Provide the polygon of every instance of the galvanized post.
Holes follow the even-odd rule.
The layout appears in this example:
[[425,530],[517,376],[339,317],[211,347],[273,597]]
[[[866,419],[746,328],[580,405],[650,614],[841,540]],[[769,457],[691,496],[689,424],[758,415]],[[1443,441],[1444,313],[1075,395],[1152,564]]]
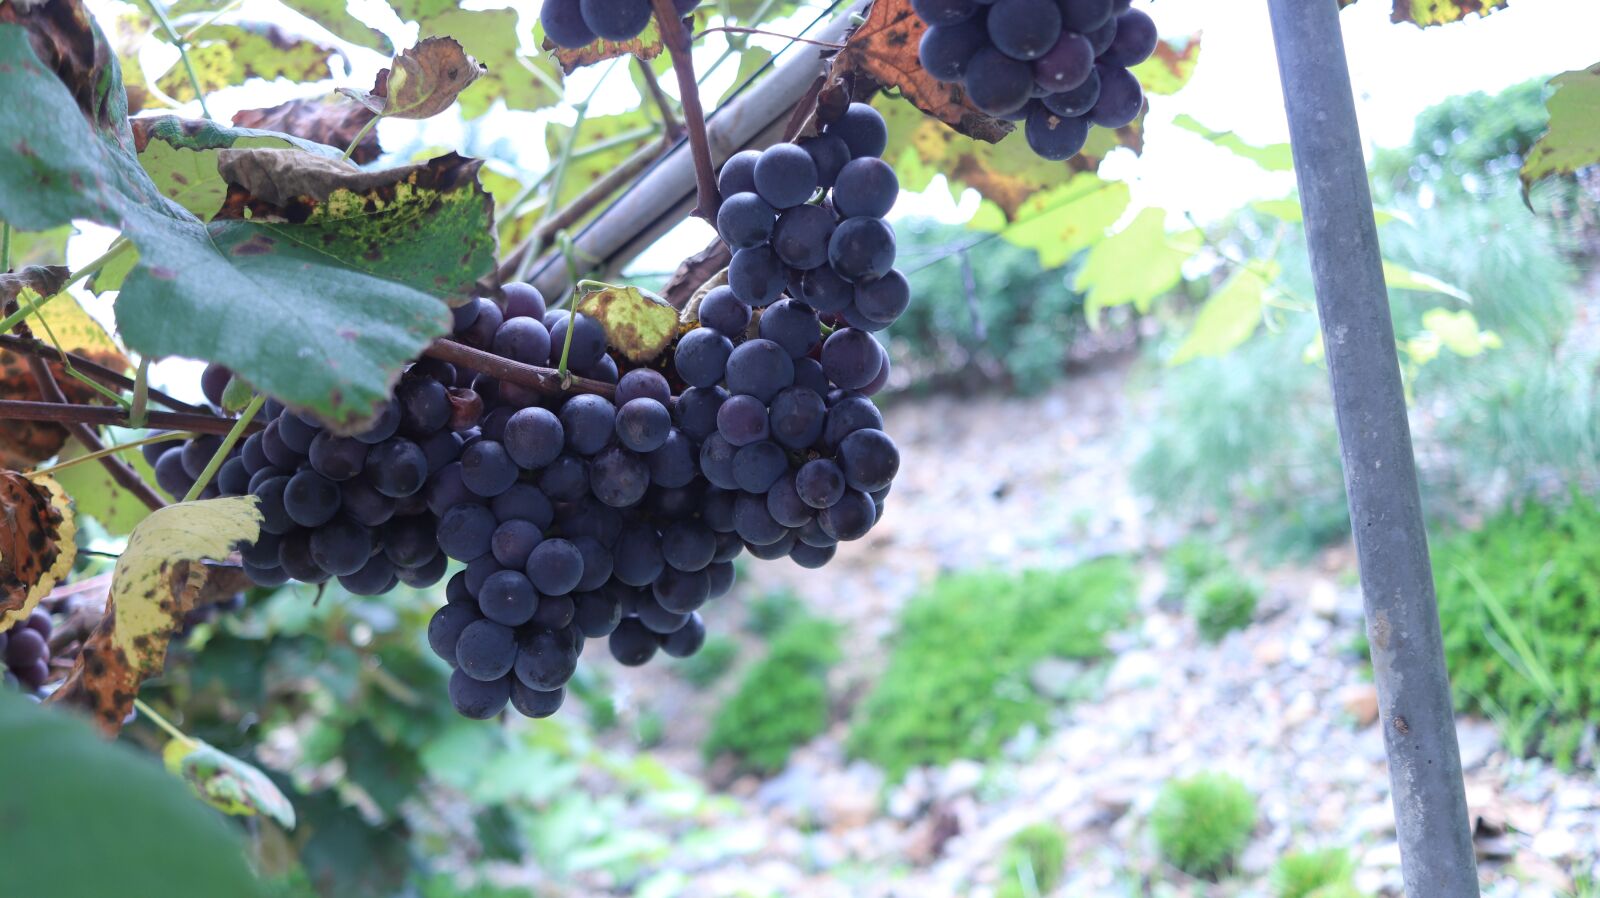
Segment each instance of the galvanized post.
[[1268,0],[1285,100],[1334,403],[1389,766],[1406,893],[1411,898],[1475,898],[1479,889],[1419,490],[1368,181],[1336,0]]

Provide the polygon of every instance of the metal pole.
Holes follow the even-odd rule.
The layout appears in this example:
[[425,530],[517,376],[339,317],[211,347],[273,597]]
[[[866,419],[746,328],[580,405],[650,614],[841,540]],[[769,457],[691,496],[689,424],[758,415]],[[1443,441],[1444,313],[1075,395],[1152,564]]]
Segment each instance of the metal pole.
[[1287,112],[1336,417],[1389,768],[1406,894],[1412,898],[1475,898],[1479,890],[1446,667],[1406,409],[1364,158],[1336,0],[1268,0]]

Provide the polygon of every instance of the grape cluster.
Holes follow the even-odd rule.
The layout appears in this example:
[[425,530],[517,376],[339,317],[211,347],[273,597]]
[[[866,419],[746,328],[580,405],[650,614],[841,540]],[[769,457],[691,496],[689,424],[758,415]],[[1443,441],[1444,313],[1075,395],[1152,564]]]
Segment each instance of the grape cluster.
[[[569,49],[585,47],[599,39],[620,42],[632,40],[645,29],[652,15],[651,0],[544,0],[539,17],[546,35],[556,46]],[[674,0],[674,11],[681,17],[689,15],[699,4],[699,0]]]
[[916,13],[928,26],[918,51],[923,69],[941,81],[962,83],[972,104],[992,115],[1023,123],[1026,140],[1036,154],[1050,160],[1068,160],[1082,150],[1092,125],[1115,129],[1130,124],[1143,108],[1143,88],[1129,69],[1152,56],[1159,39],[1151,17],[1130,7],[1131,0],[912,0]]
[[4,687],[16,689],[30,695],[37,695],[49,677],[50,650],[48,642],[52,632],[52,624],[49,615],[41,609],[35,609],[27,618],[16,623],[8,630],[0,632],[0,659],[4,661],[1,668]]

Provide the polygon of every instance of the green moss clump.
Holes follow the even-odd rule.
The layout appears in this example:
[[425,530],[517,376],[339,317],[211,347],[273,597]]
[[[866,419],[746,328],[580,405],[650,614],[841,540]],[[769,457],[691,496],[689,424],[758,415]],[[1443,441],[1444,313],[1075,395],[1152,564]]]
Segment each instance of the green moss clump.
[[1309,898],[1324,892],[1331,892],[1338,887],[1353,886],[1354,866],[1347,851],[1341,847],[1316,851],[1290,853],[1281,858],[1270,875],[1274,898]]
[[[1001,878],[996,898],[1027,898],[1031,895],[1043,895],[1054,891],[1063,877],[1068,843],[1067,834],[1058,826],[1038,822],[1020,830],[1009,840],[1001,858]],[[1025,884],[1031,881],[1033,887],[1030,891]]]
[[1069,569],[1009,575],[991,572],[970,573],[941,578],[903,608],[886,671],[858,709],[847,743],[852,755],[874,761],[896,780],[914,765],[943,763],[958,758],[989,759],[1026,724],[1043,725],[1052,703],[1033,689],[1028,672],[1044,658],[1095,659],[1105,656],[1104,635],[1123,624],[1131,608],[1135,581],[1132,566],[1123,558],[1095,560]]
[[1163,557],[1163,565],[1167,578],[1167,594],[1178,597],[1187,597],[1196,586],[1208,577],[1229,567],[1229,560],[1221,548],[1214,543],[1197,537],[1189,537],[1172,546]]
[[1167,862],[1193,876],[1216,879],[1230,871],[1249,841],[1257,820],[1254,798],[1242,782],[1231,776],[1218,773],[1202,773],[1192,777],[1168,782],[1162,789],[1151,812],[1150,823],[1158,851]]
[[1254,583],[1232,572],[1225,571],[1210,575],[1198,584],[1188,598],[1187,608],[1196,621],[1201,636],[1209,642],[1218,642],[1230,632],[1247,627],[1253,619],[1260,595],[1259,587]]
[[828,724],[827,672],[839,657],[837,626],[814,616],[791,619],[774,637],[767,655],[746,673],[736,693],[719,708],[703,749],[708,759],[725,753],[735,756],[743,768],[765,774],[781,770],[793,749],[821,733]]

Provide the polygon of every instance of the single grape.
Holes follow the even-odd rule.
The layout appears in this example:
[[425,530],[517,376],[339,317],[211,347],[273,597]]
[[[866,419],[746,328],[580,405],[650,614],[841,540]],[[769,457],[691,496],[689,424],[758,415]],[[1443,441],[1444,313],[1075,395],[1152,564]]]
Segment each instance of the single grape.
[[699,460],[699,466],[702,474],[715,486],[725,489],[738,489],[738,483],[733,474],[733,460],[738,449],[718,433],[713,433],[702,442]]
[[470,561],[490,553],[492,537],[497,525],[494,515],[487,507],[474,504],[465,504],[452,507],[440,518],[437,530],[437,540],[440,550],[451,558],[461,561]]
[[777,212],[770,204],[755,193],[739,193],[725,198],[717,213],[716,225],[720,238],[733,249],[743,249],[763,245],[773,235]]
[[798,143],[811,157],[817,168],[819,185],[825,189],[833,187],[839,171],[851,158],[850,148],[839,137],[831,135],[820,135],[813,137],[801,139]]
[[900,458],[898,450],[891,438],[881,430],[865,428],[851,433],[840,442],[838,452],[840,466],[850,487],[865,492],[872,492],[887,487],[899,470]]
[[532,484],[518,483],[492,500],[491,508],[497,520],[502,523],[513,520],[528,521],[541,531],[549,526],[554,518],[554,510],[547,496]]
[[721,405],[729,398],[727,391],[718,386],[708,387],[691,387],[678,396],[673,408],[676,420],[683,432],[695,441],[703,440],[717,429],[716,418]]
[[607,505],[616,508],[630,507],[642,500],[649,485],[649,468],[644,459],[636,453],[620,447],[611,447],[599,452],[590,467],[591,488],[594,495]]
[[488,576],[479,591],[478,598],[479,608],[485,618],[508,627],[517,627],[531,620],[541,600],[531,583],[522,572],[511,570],[502,570]]
[[257,506],[263,517],[262,530],[270,534],[285,534],[296,526],[294,521],[288,514],[285,504],[285,495],[290,478],[279,474],[251,487],[251,493],[257,497]]
[[787,468],[787,458],[780,446],[772,441],[760,441],[740,448],[735,454],[731,468],[734,480],[740,489],[753,493],[764,493]]
[[1049,111],[1064,118],[1074,118],[1086,115],[1092,110],[1100,96],[1101,80],[1098,72],[1092,69],[1086,80],[1076,88],[1048,95],[1042,99],[1042,105]]
[[[404,378],[396,389],[396,397],[401,409],[400,431],[411,437],[425,436],[443,428],[449,421],[452,410],[447,390],[442,384],[430,378]],[[316,455],[315,442],[312,448],[313,460]],[[487,319],[485,314],[478,319],[480,323]]]
[[508,318],[496,332],[492,345],[493,354],[532,366],[544,366],[550,361],[551,337],[541,320],[525,317]]
[[[1113,15],[1100,27],[1082,32],[1090,42],[1096,58],[1105,53],[1114,41],[1118,26],[1117,18]],[[1115,11],[1120,13],[1126,11],[1126,3],[1121,0],[1117,4],[1125,8]]]
[[1056,93],[1071,90],[1080,86],[1088,79],[1093,70],[1095,59],[1094,49],[1088,38],[1075,32],[1062,32],[1054,47],[1034,61],[1034,75],[1036,84],[1051,93]]
[[854,285],[836,272],[829,266],[823,266],[802,272],[794,296],[819,312],[828,313],[843,311],[854,299]]
[[795,488],[797,495],[805,504],[814,509],[824,509],[838,502],[845,492],[846,480],[843,470],[832,459],[820,458],[806,462],[795,474]]
[[911,297],[909,283],[899,271],[891,270],[888,274],[869,282],[856,285],[855,298],[855,310],[871,322],[887,326],[899,318],[909,306]]
[[732,561],[744,547],[735,534],[727,534],[727,541],[733,548],[732,553],[725,558],[723,556],[722,546],[724,535],[719,533],[719,550],[715,561],[706,568],[710,587],[710,599],[716,599],[726,594],[731,590],[736,578],[736,571]]
[[1109,46],[1100,54],[1099,61],[1103,64],[1130,68],[1143,62],[1153,54],[1159,41],[1157,29],[1151,17],[1139,10],[1130,10],[1117,17],[1115,34]]
[[801,500],[796,490],[794,473],[786,471],[771,486],[766,495],[766,503],[768,512],[778,524],[790,528],[802,526],[814,516],[815,510]]
[[788,557],[792,551],[794,546],[798,544],[798,538],[794,531],[786,530],[781,538],[773,543],[762,545],[750,544],[747,548],[753,558],[766,561],[772,561]]
[[591,639],[605,637],[615,630],[622,620],[621,607],[614,597],[604,590],[575,594],[573,622],[584,636]]
[[635,608],[639,623],[652,632],[659,635],[670,634],[685,625],[688,619],[688,612],[677,612],[668,610],[654,597],[653,593],[640,597]]
[[[690,572],[669,568],[652,586],[652,596],[657,604],[668,613],[678,615],[687,615],[702,606],[709,599],[710,579],[703,569]],[[646,622],[646,626],[655,629],[651,622]]]
[[848,541],[861,538],[868,532],[876,521],[876,512],[872,498],[860,490],[848,489],[843,497],[833,505],[820,511],[818,519],[823,531],[837,540]]
[[691,613],[685,625],[672,633],[660,638],[661,650],[673,658],[685,658],[696,654],[704,644],[706,636],[706,629],[698,613]]
[[733,515],[735,531],[742,540],[753,545],[769,545],[781,539],[788,530],[773,518],[766,506],[765,497],[753,494],[740,492],[735,500]]
[[491,498],[505,492],[517,479],[520,470],[502,444],[491,440],[479,440],[463,450],[461,457],[461,473],[463,484],[476,495]]
[[387,592],[396,576],[396,567],[382,553],[369,557],[365,565],[355,572],[338,577],[341,586],[353,595],[368,596],[376,596]]
[[542,322],[547,311],[545,299],[537,288],[525,282],[511,282],[502,286],[502,295],[505,301],[505,315],[506,319],[529,318]]
[[679,339],[674,358],[676,371],[683,380],[691,386],[706,388],[712,387],[722,380],[733,345],[727,337],[709,328],[696,328]]
[[725,198],[741,193],[752,193],[756,190],[754,178],[755,165],[762,152],[752,149],[739,152],[730,157],[723,165],[718,176],[718,192]]
[[769,402],[779,391],[793,383],[794,365],[790,354],[779,344],[771,340],[757,338],[744,342],[732,351],[726,363],[726,386],[732,394],[752,396],[764,403]]
[[927,29],[919,43],[919,59],[923,68],[936,79],[947,82],[955,82],[963,80],[972,57],[989,43],[985,20],[981,17],[975,17],[957,24],[933,25]]
[[227,496],[236,496],[248,493],[251,477],[241,457],[235,456],[225,461],[216,474],[215,481],[222,495]]
[[354,574],[362,569],[372,556],[373,546],[371,530],[347,516],[339,516],[325,524],[312,530],[310,538],[311,557],[320,568],[334,576],[344,576]]
[[574,591],[591,591],[604,585],[612,576],[614,569],[614,560],[609,545],[613,544],[622,527],[619,519],[616,531],[608,537],[572,532],[569,537],[578,550],[583,562],[583,573]]
[[819,187],[819,176],[816,164],[805,150],[793,143],[780,143],[763,150],[755,165],[754,176],[757,193],[775,209],[786,209],[804,204]]
[[560,421],[565,435],[567,448],[584,455],[593,455],[609,443],[614,433],[615,409],[611,403],[600,396],[589,394],[578,394],[567,399],[560,412]]
[[981,110],[992,115],[1001,115],[1015,111],[1025,106],[1031,97],[1034,81],[1032,68],[1026,63],[1012,58],[992,47],[983,47],[969,60],[963,83],[969,99]]
[[950,25],[965,21],[976,15],[981,7],[979,0],[913,0],[912,6],[918,17],[931,26]]
[[421,514],[394,518],[381,530],[384,553],[397,567],[416,567],[431,561],[439,552],[436,536],[437,523],[432,515]]
[[896,253],[894,231],[879,218],[856,217],[843,220],[834,231],[829,244],[829,262],[835,273],[847,280],[859,282],[882,277],[892,269]]
[[881,156],[887,145],[887,127],[881,115],[867,103],[853,102],[838,119],[826,127],[823,134],[839,137],[849,148],[853,159],[868,156]]
[[883,415],[870,400],[859,394],[852,394],[841,398],[830,407],[823,435],[823,444],[830,451],[836,450],[844,438],[855,431],[865,428],[883,430]]
[[783,299],[769,306],[762,314],[758,327],[761,338],[778,344],[792,357],[797,359],[812,352],[821,343],[821,329],[817,314],[811,307],[802,302],[792,299]]
[[833,195],[834,205],[840,216],[845,218],[861,216],[881,218],[889,213],[898,197],[899,189],[898,179],[890,166],[879,158],[866,157],[851,161],[840,173]]
[[570,593],[577,585],[583,576],[583,563],[581,551],[569,540],[553,537],[542,542],[533,549],[529,556],[525,571],[528,578],[538,592],[544,595],[564,595]]
[[1113,0],[1070,0],[1072,1],[1060,4],[1061,24],[1068,29],[1085,34],[1095,31],[1111,21],[1113,16]]
[[1038,106],[1030,113],[1025,124],[1025,139],[1034,153],[1047,160],[1064,161],[1077,155],[1086,143],[1090,126],[1088,118],[1061,118],[1044,106]]
[[[820,206],[800,205],[783,212],[771,233],[771,248],[781,262],[792,268],[804,270],[818,267],[827,262],[827,251],[836,220],[833,214]],[[836,187],[835,198],[839,196]]]
[[789,558],[801,567],[809,569],[818,569],[824,567],[834,556],[837,550],[835,546],[819,547],[814,547],[802,542],[798,542],[790,549]]
[[507,453],[515,464],[523,469],[534,470],[549,464],[559,456],[566,442],[565,432],[561,421],[555,414],[544,408],[533,407],[517,410],[506,421],[502,442]]
[[510,704],[522,716],[532,719],[540,719],[547,718],[555,714],[563,704],[565,692],[562,688],[544,691],[529,688],[517,678],[509,678],[510,690]]
[[665,443],[672,428],[672,416],[662,403],[653,398],[640,397],[629,400],[618,409],[615,419],[615,428],[618,441],[625,447],[635,452],[646,453],[654,451]]
[[800,543],[816,548],[824,548],[836,545],[839,541],[825,532],[817,519],[813,519],[796,530],[797,538]]
[[781,391],[773,400],[768,418],[770,422],[772,439],[784,447],[799,451],[810,447],[823,435],[827,411],[823,398],[807,387],[794,386]]
[[[294,469],[303,461],[303,455],[288,447],[279,434],[279,422],[275,419],[270,421],[262,432],[262,448],[273,465],[285,469]],[[188,465],[184,465],[187,474]]]
[[571,678],[576,669],[578,654],[568,639],[552,630],[538,630],[524,635],[519,641],[517,657],[513,668],[517,680],[530,689],[544,691],[559,689]]
[[664,375],[652,369],[644,368],[636,368],[626,373],[619,379],[614,399],[614,403],[619,407],[636,398],[650,398],[666,406],[671,400],[671,387]]
[[747,328],[752,316],[752,309],[735,295],[731,288],[724,285],[709,290],[701,301],[698,314],[701,325],[712,328],[731,338],[741,337]]
[[[603,327],[596,319],[580,313],[576,317],[576,326],[572,325],[573,316],[564,309],[548,313],[546,323],[549,328],[551,342],[550,359],[552,364],[560,364],[565,351],[567,366],[577,370],[588,370],[600,364],[605,355],[606,338]],[[571,330],[570,347],[568,341],[569,326]]]
[[370,447],[363,465],[367,482],[383,495],[395,498],[410,496],[422,489],[429,473],[427,456],[419,445],[405,438],[394,437]]
[[205,367],[201,375],[200,382],[202,393],[211,404],[218,407],[222,405],[223,395],[232,376],[231,371],[217,362],[212,362]]
[[740,300],[754,307],[762,307],[776,299],[787,286],[787,271],[782,261],[768,245],[761,245],[735,251],[728,267],[728,285]]
[[613,41],[629,41],[641,33],[649,22],[652,14],[651,6],[648,0],[579,0],[580,12],[584,23],[596,36]]
[[470,719],[485,720],[493,718],[503,710],[510,696],[511,678],[503,676],[486,681],[473,678],[461,668],[451,674],[448,685],[448,694],[452,705],[459,714]]
[[620,663],[626,666],[640,666],[648,662],[658,649],[657,636],[636,619],[624,619],[608,637],[608,646],[613,657]]
[[1095,124],[1107,128],[1120,128],[1132,123],[1143,109],[1143,90],[1136,77],[1125,68],[1097,64],[1096,69],[1100,76],[1101,86],[1099,97],[1088,118]]
[[[579,0],[544,0],[540,13],[540,19],[547,37],[559,47],[574,49],[584,47],[596,41],[597,37],[584,21]],[[464,329],[458,316],[457,331]],[[476,306],[469,302],[468,307]]]
[[525,567],[530,553],[543,539],[541,529],[528,520],[513,519],[501,523],[495,530],[491,538],[491,551],[497,561],[503,566],[509,569],[520,570]]
[[822,346],[822,366],[830,381],[845,389],[859,389],[871,381],[881,366],[881,357],[874,338],[864,330],[853,328],[844,328],[834,332]]
[[443,577],[447,569],[449,559],[441,553],[435,553],[433,558],[419,566],[407,568],[395,568],[395,575],[398,581],[414,589],[427,589],[437,584]]
[[340,511],[341,497],[340,485],[311,470],[301,470],[288,480],[284,495],[284,507],[290,519],[300,526],[317,527],[331,520]]
[[663,530],[661,536],[662,555],[667,564],[676,570],[684,572],[692,572],[701,570],[711,563],[715,552],[715,533],[703,523],[690,520],[676,521]]
[[989,37],[998,50],[1013,59],[1025,61],[1038,59],[1051,49],[1061,32],[1063,10],[1056,0],[996,0],[987,19]]
[[660,540],[653,528],[642,525],[633,525],[625,528],[619,536],[614,549],[614,577],[631,586],[647,586],[657,578],[665,567]]
[[467,624],[462,630],[456,644],[456,659],[460,671],[476,680],[485,681],[497,680],[510,672],[517,654],[514,632],[511,628],[487,619],[482,619]]
[[571,502],[581,498],[589,493],[589,476],[587,464],[580,458],[570,455],[563,455],[546,467],[540,477],[538,487],[549,499],[560,502]]
[[769,419],[766,406],[756,397],[738,394],[722,404],[717,413],[717,432],[733,446],[741,447],[766,438],[769,434]]

